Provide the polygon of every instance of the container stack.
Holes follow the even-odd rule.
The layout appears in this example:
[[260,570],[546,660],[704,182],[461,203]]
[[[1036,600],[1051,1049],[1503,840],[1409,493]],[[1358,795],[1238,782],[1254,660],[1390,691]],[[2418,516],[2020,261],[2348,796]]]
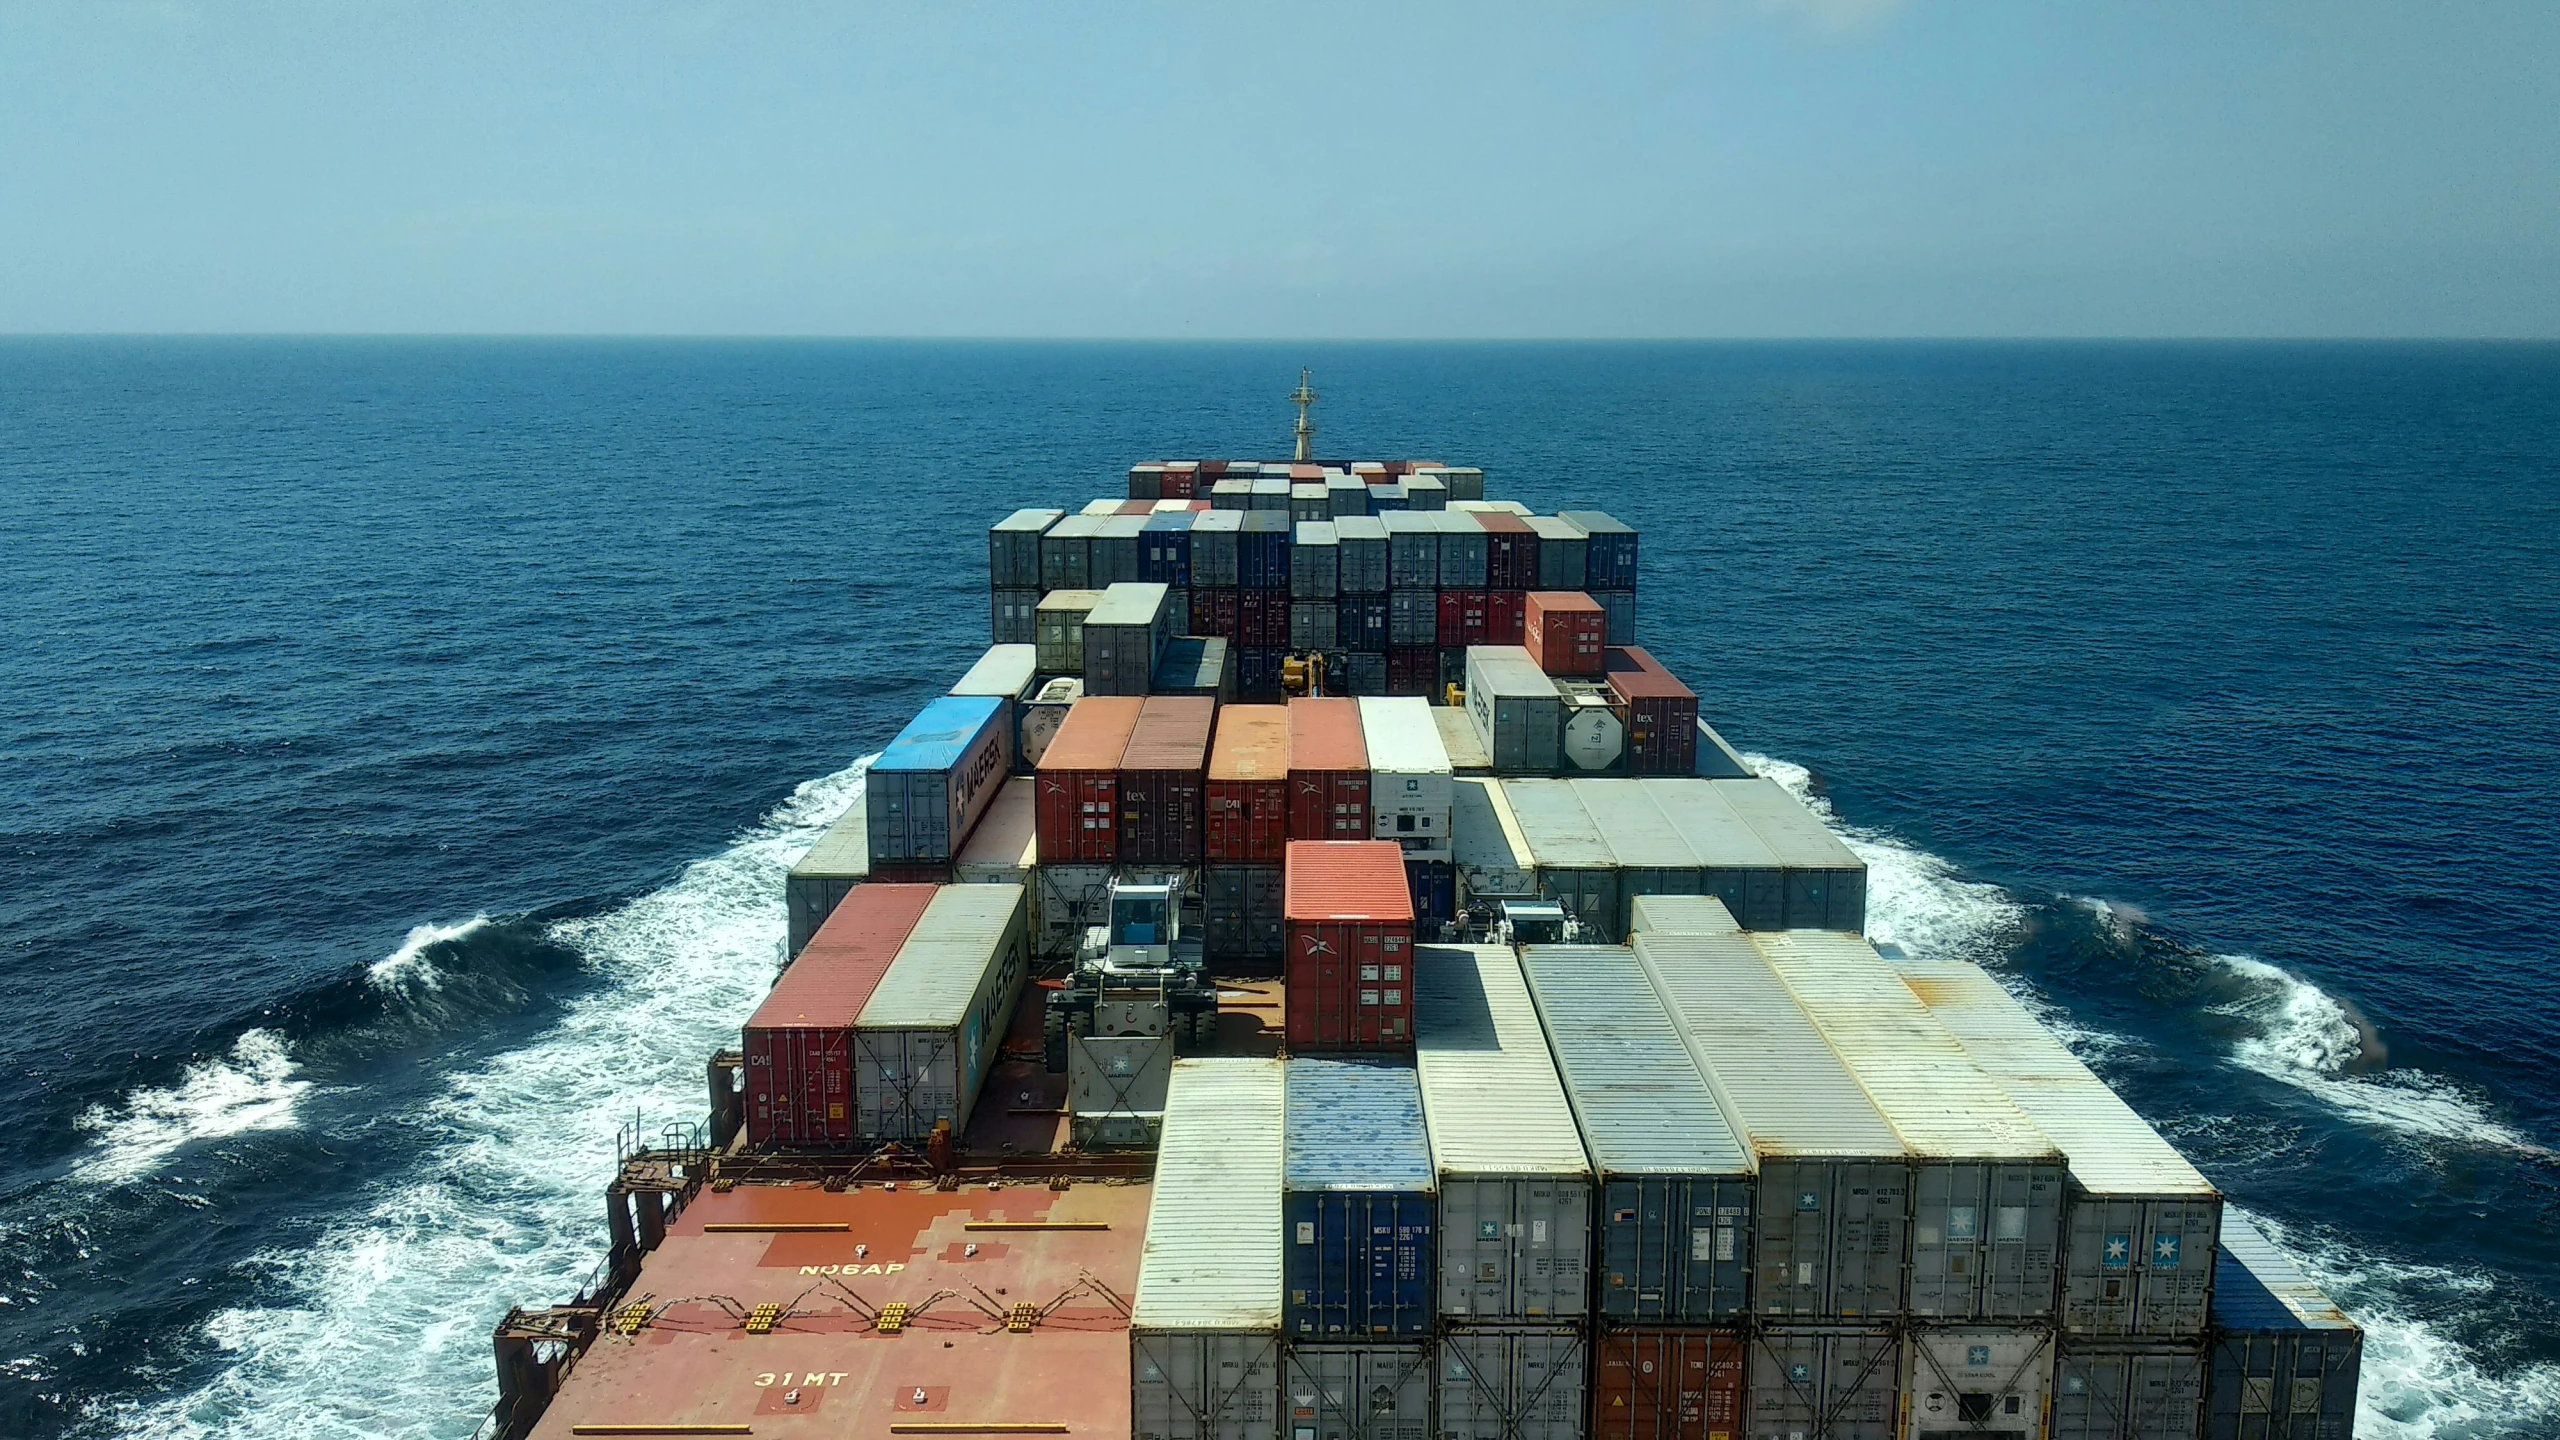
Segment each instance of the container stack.
[[1030,643],[1035,639],[1034,624],[1036,611],[1045,589],[1042,568],[1042,534],[1065,518],[1062,510],[1024,507],[991,527],[989,534],[989,577],[993,643],[999,644]]
[[1171,1070],[1130,1329],[1133,1436],[1279,1440],[1284,1233],[1283,1201],[1284,1066],[1278,1060],[1234,1058],[1178,1059]]
[[1296,698],[1288,703],[1288,836],[1295,841],[1345,841],[1371,839],[1370,772],[1359,702],[1345,698]]
[[1288,842],[1289,758],[1289,709],[1275,704],[1226,706],[1220,716],[1206,777],[1203,887],[1205,955],[1214,964],[1250,967],[1277,966],[1282,958],[1282,869]]
[[1070,950],[1085,928],[1103,921],[1102,909],[1118,857],[1120,768],[1146,702],[1138,697],[1087,697],[1074,702],[1045,748],[1034,774],[1037,844],[1040,866],[1037,906],[1043,954]]
[[1369,771],[1369,800],[1373,818],[1372,838],[1396,843],[1402,849],[1417,922],[1426,936],[1456,915],[1456,891],[1452,849],[1454,773],[1428,702],[1414,697],[1369,697],[1357,701]]
[[2325,1440],[2352,1435],[2360,1375],[2362,1331],[2248,1220],[2227,1212],[2222,1225],[2212,1301],[2212,1333],[2206,1432],[2208,1440]]
[[932,885],[877,884],[856,886],[796,952],[796,958],[743,1027],[746,1127],[751,1144],[835,1150],[854,1147],[860,1139],[855,1120],[854,1030],[857,1018],[937,892]]
[[868,1141],[922,1141],[944,1124],[955,1137],[965,1129],[1028,975],[1031,957],[1026,890],[1021,885],[949,885],[937,891],[858,1014],[853,1040],[857,1078],[853,1094],[859,1134]]
[[1285,1035],[1292,1053],[1407,1051],[1412,1041],[1412,968],[1414,917],[1401,851],[1389,841],[1290,841],[1284,871]]
[[947,880],[951,864],[1008,773],[1011,742],[1005,723],[1010,707],[994,696],[948,696],[929,702],[872,763],[865,780],[866,836],[871,879],[931,883]]

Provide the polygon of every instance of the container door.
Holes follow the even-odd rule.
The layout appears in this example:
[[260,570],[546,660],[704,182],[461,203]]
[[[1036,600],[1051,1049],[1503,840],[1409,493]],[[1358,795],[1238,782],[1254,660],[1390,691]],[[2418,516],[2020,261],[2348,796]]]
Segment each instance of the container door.
[[1832,1241],[1833,1284],[1831,1300],[1834,1313],[1852,1319],[1886,1318],[1900,1314],[1903,1304],[1910,1196],[1910,1168],[1899,1163],[1856,1163],[1840,1166]]
[[1527,1319],[1579,1319],[1589,1308],[1589,1273],[1585,1257],[1589,1253],[1592,1195],[1588,1185],[1558,1181],[1522,1181],[1511,1184],[1515,1199],[1515,1224],[1519,1226],[1513,1262],[1513,1303],[1516,1313]]
[[1283,1399],[1287,1407],[1286,1440],[1429,1440],[1429,1410],[1433,1381],[1425,1347],[1417,1345],[1298,1346],[1284,1355]]
[[1903,1384],[1907,1414],[1906,1440],[2040,1440],[2051,1392],[2055,1360],[2050,1332],[2040,1328],[1959,1327],[1915,1329],[1906,1337]]
[[2142,1201],[2081,1196],[2074,1199],[2067,1216],[2064,1304],[2064,1326],[2070,1333],[2093,1336],[2123,1336],[2133,1333],[2135,1285],[2134,1257],[2144,1238]]
[[1977,1312],[1985,1319],[2044,1320],[2053,1316],[2062,1209],[2065,1186],[2061,1166],[2008,1165],[1991,1168],[1988,1230],[1981,1265],[1983,1278]]
[[1687,1324],[1726,1323],[1744,1314],[1748,1278],[1751,1181],[1699,1179],[1686,1182],[1688,1216],[1679,1313],[1676,1318]]
[[1835,1189],[1831,1163],[1777,1158],[1762,1161],[1755,1229],[1755,1306],[1761,1316],[1817,1319],[1830,1315],[1831,1243]]
[[2205,1332],[2211,1275],[2220,1225],[2218,1202],[2150,1201],[2136,1267],[2140,1288],[2134,1320],[2137,1334],[2193,1337]]
[[1988,1223],[1986,1204],[1987,1166],[1939,1161],[1916,1166],[1909,1311],[1914,1317],[1929,1319],[1969,1319],[1976,1315],[1980,1246]]
[[1499,1180],[1443,1179],[1439,1193],[1444,1240],[1439,1264],[1441,1313],[1455,1322],[1487,1323],[1506,1319],[1516,1313],[1518,1282],[1510,1232],[1515,1224],[1514,1192],[1518,1182]]

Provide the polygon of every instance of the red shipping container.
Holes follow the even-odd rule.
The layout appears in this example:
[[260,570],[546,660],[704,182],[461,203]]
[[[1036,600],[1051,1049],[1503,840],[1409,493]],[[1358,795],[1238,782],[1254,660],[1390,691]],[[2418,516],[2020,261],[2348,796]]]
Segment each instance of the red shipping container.
[[1207,772],[1205,858],[1209,864],[1280,864],[1288,837],[1288,707],[1280,705],[1230,705],[1221,710]]
[[1322,483],[1325,479],[1324,467],[1318,464],[1306,463],[1293,463],[1288,468],[1288,477],[1292,483]]
[[1366,840],[1371,834],[1368,760],[1357,700],[1347,698],[1301,698],[1288,701],[1289,838],[1293,841]]
[[1285,855],[1284,910],[1286,1042],[1293,1051],[1406,1048],[1412,1044],[1413,908],[1401,849],[1394,841],[1290,842]]
[[1117,860],[1120,864],[1194,866],[1202,860],[1203,790],[1217,702],[1206,696],[1159,696],[1146,698],[1121,760],[1116,802],[1119,818]]
[[1460,648],[1487,643],[1488,615],[1487,592],[1482,590],[1452,591],[1439,591],[1438,639],[1442,648]]
[[1432,696],[1438,687],[1438,649],[1431,646],[1393,647],[1387,653],[1387,692],[1393,696]]
[[1227,589],[1194,589],[1191,593],[1190,635],[1235,638],[1238,633],[1239,607],[1239,592]]
[[1289,643],[1289,620],[1290,594],[1284,590],[1256,590],[1239,591],[1239,617],[1236,639],[1243,648],[1286,648]]
[[1526,595],[1522,644],[1544,672],[1550,675],[1598,676],[1604,673],[1606,615],[1599,603],[1583,592],[1533,591]]
[[1701,1329],[1602,1329],[1595,1342],[1590,1440],[1741,1440],[1744,1347],[1737,1331]]
[[1145,701],[1141,696],[1111,696],[1079,698],[1069,709],[1036,769],[1035,788],[1038,854],[1042,864],[1109,863],[1117,858],[1119,765]]
[[[1488,587],[1494,590],[1526,590],[1538,584],[1538,536],[1525,520],[1513,513],[1474,512],[1474,518],[1487,535]],[[1518,643],[1497,640],[1488,643]]]
[[1190,500],[1197,494],[1193,472],[1186,471],[1178,472],[1168,467],[1161,478],[1160,491],[1161,498]]
[[820,1148],[849,1147],[856,1142],[852,1032],[856,1019],[935,894],[936,886],[866,883],[849,890],[742,1028],[747,1133],[754,1144]]
[[1222,459],[1210,459],[1196,462],[1198,474],[1212,480],[1225,477],[1229,468],[1229,462]]
[[1693,775],[1696,771],[1698,705],[1695,693],[1640,647],[1610,648],[1606,653],[1607,680],[1617,704],[1613,707],[1625,727],[1631,773],[1654,775]]
[[1520,645],[1524,639],[1526,594],[1518,590],[1494,590],[1487,593],[1487,617],[1485,645]]
[[1152,516],[1155,501],[1151,499],[1130,499],[1121,502],[1117,513],[1121,516]]

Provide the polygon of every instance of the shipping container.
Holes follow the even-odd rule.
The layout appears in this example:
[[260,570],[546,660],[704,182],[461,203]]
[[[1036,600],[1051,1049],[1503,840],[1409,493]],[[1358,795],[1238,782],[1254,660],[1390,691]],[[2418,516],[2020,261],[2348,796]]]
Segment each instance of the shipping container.
[[1428,703],[1420,699],[1376,697],[1357,701],[1370,775],[1369,791],[1374,838],[1395,841],[1410,851],[1440,852],[1447,848],[1451,831],[1452,769]]
[[1911,1174],[1906,1146],[1766,961],[1739,932],[1720,935],[1639,935],[1633,948],[1644,976],[1757,1157],[1759,1183],[1758,1225],[1751,1241],[1755,1312],[1765,1321],[1891,1320],[1903,1309]]
[[1695,693],[1640,647],[1610,648],[1605,657],[1606,678],[1625,728],[1629,770],[1638,775],[1690,776],[1696,772],[1698,707]]
[[[1239,593],[1238,642],[1246,648],[1286,650],[1290,643],[1291,602],[1285,590],[1244,590]],[[1240,672],[1240,684],[1244,682],[1244,675]]]
[[1196,516],[1190,534],[1191,583],[1196,588],[1234,588],[1239,584],[1238,557],[1238,539],[1242,523],[1241,512],[1213,510]]
[[1037,637],[1037,608],[1043,592],[1035,587],[994,589],[990,591],[990,639],[995,644],[1034,643]]
[[1703,893],[1702,865],[1644,785],[1634,779],[1577,779],[1569,781],[1616,862],[1618,897],[1613,922],[1620,937],[1630,932],[1630,907],[1638,897],[1650,895],[1693,895]]
[[[1386,656],[1386,691],[1389,695],[1435,698],[1438,690],[1439,653],[1434,646],[1391,645]],[[1463,724],[1464,712],[1453,710]]]
[[876,1140],[923,1140],[946,1122],[953,1137],[965,1130],[987,1073],[991,1070],[1030,965],[1027,896],[1021,885],[949,885],[938,891],[859,1014],[856,1024],[856,1105],[862,1136]]
[[1220,716],[1207,773],[1204,857],[1211,864],[1279,864],[1287,838],[1288,766],[1288,709],[1282,706],[1236,705],[1225,708]]
[[999,725],[1007,771],[1018,773],[1021,768],[1019,742],[1022,705],[1032,691],[1037,671],[1037,648],[1033,643],[993,645],[947,693],[960,696],[991,696],[1003,702]]
[[1585,940],[1614,944],[1623,937],[1624,900],[1620,888],[1616,857],[1571,781],[1518,779],[1499,782],[1537,875],[1540,898],[1555,901],[1580,923]]
[[1338,538],[1335,526],[1329,520],[1297,523],[1290,553],[1290,589],[1293,599],[1331,601],[1338,594]]
[[1040,853],[1047,864],[1109,864],[1117,859],[1119,766],[1145,702],[1141,697],[1101,697],[1077,700],[1045,751],[1036,773]]
[[1144,695],[1162,651],[1174,632],[1166,585],[1132,581],[1112,584],[1084,619],[1082,675],[1088,695]]
[[1454,773],[1462,775],[1472,773],[1481,774],[1490,773],[1490,757],[1463,708],[1433,703],[1430,713]]
[[1277,1060],[1221,1057],[1178,1060],[1172,1067],[1130,1325],[1133,1438],[1137,1440],[1281,1440],[1279,1334],[1281,1319],[1283,1066]]
[[[1035,884],[1037,868],[1037,827],[1036,782],[1027,777],[1006,780],[952,866],[952,881],[966,884]],[[1027,895],[1032,927],[1039,927],[1038,894]]]
[[1399,588],[1388,594],[1389,640],[1391,646],[1432,647],[1439,643],[1439,596],[1435,590]]
[[1463,902],[1481,899],[1535,899],[1538,894],[1537,865],[1499,782],[1487,778],[1460,776],[1452,781],[1452,859]]
[[1353,1343],[1290,1344],[1284,1347],[1282,1395],[1289,1408],[1285,1430],[1291,1440],[1431,1440],[1430,1410],[1434,1381],[1430,1343],[1370,1340]]
[[1721,936],[1738,933],[1741,928],[1722,901],[1708,895],[1653,895],[1636,897],[1630,905],[1630,936],[1657,935]]
[[1437,630],[1444,645],[1469,646],[1487,643],[1489,638],[1489,612],[1488,593],[1482,590],[1444,590],[1438,592],[1438,615]]
[[1403,481],[1409,509],[1420,512],[1436,512],[1444,510],[1448,498],[1446,485],[1436,474],[1416,472],[1406,476]]
[[[1282,669],[1288,654],[1284,647],[1247,646],[1237,652],[1237,699],[1247,703],[1281,703],[1283,699]],[[1247,644],[1239,638],[1239,645]]]
[[1522,646],[1543,671],[1550,675],[1599,676],[1605,672],[1605,617],[1598,603],[1582,592],[1530,591],[1525,598]]
[[1751,1440],[1897,1440],[1899,1416],[1900,1343],[1891,1328],[1829,1327],[1759,1329],[1751,1339],[1745,1376],[1749,1418],[1744,1433]]
[[1438,471],[1451,501],[1481,501],[1483,497],[1483,472],[1477,467],[1456,467],[1442,466]]
[[1539,566],[1537,583],[1529,588],[1560,591],[1577,591],[1586,589],[1589,544],[1586,533],[1570,522],[1553,516],[1529,516],[1527,522],[1538,537]]
[[1284,957],[1284,880],[1282,864],[1211,864],[1203,867],[1204,957],[1213,964],[1261,969],[1276,968]]
[[[1777,859],[1782,879],[1781,913],[1773,924],[1756,924],[1746,917],[1744,926],[1751,929],[1826,929],[1855,933],[1864,932],[1867,867],[1810,809],[1770,779],[1752,779],[1704,781]],[[1664,781],[1651,783],[1684,786],[1695,782]]]
[[1415,1070],[1386,1063],[1299,1058],[1287,1061],[1284,1148],[1285,1283],[1284,1333],[1295,1340],[1427,1334],[1432,1328],[1436,1305],[1437,1195]]
[[1290,549],[1294,524],[1284,511],[1250,511],[1240,520],[1238,540],[1238,583],[1240,588],[1287,591],[1291,581]]
[[1399,510],[1377,516],[1388,540],[1390,588],[1435,591],[1440,588],[1439,573],[1440,534],[1438,521],[1430,516]]
[[1084,662],[1083,627],[1089,612],[1102,602],[1103,592],[1091,589],[1061,589],[1048,592],[1039,602],[1036,613],[1035,639],[1038,666],[1041,673],[1081,675]]
[[1323,651],[1335,648],[1337,641],[1337,607],[1334,601],[1292,600],[1289,605],[1289,642],[1292,649],[1302,652]]
[[1902,982],[1898,973],[1859,936],[1801,929],[1750,938],[1905,1145],[1913,1163],[1907,1314],[1924,1321],[2048,1321],[2052,1318],[2065,1190],[2061,1153]]
[[1239,592],[1232,589],[1193,589],[1189,634],[1201,637],[1222,637],[1235,641],[1239,649],[1243,643],[1240,637]]
[[836,819],[789,871],[785,883],[787,922],[787,957],[797,956],[845,896],[870,876],[867,808],[858,802]]
[[1907,985],[2064,1155],[2071,1188],[2064,1221],[2062,1300],[2065,1333],[2086,1337],[2197,1336],[2205,1332],[2223,1202],[2210,1183],[1985,971],[1963,962],[1903,961],[1896,966]]
[[1329,515],[1337,519],[1350,516],[1366,517],[1368,513],[1368,494],[1365,484],[1361,480],[1346,473],[1328,472],[1322,478],[1327,490]]
[[1743,1433],[1744,1338],[1738,1330],[1709,1328],[1602,1329],[1595,1341],[1589,1436],[1593,1440],[1737,1440]]
[[2050,1327],[1932,1326],[1907,1331],[1902,1348],[1903,1440],[1956,1440],[1960,1437],[2037,1436],[2042,1432],[2052,1399],[2052,1384],[2057,1362],[2055,1336]]
[[1081,677],[1061,676],[1046,681],[1023,703],[1017,729],[1016,770],[1020,775],[1034,772],[1073,704],[1083,696]]
[[1064,517],[1047,528],[1037,541],[1041,567],[1039,586],[1045,591],[1093,589],[1089,544],[1101,524],[1101,518],[1089,514]]
[[[1293,1050],[1405,1048],[1411,1041],[1412,994],[1410,973],[1415,921],[1399,848],[1376,841],[1313,842],[1292,840],[1285,856],[1284,931],[1287,1042]],[[1292,715],[1293,740],[1300,725]]]
[[1606,644],[1615,647],[1633,646],[1637,641],[1637,600],[1635,591],[1595,590],[1588,593],[1603,610]]
[[1597,1179],[1595,1301],[1599,1320],[1613,1325],[1733,1323],[1746,1313],[1755,1182],[1751,1157],[1632,951],[1621,946],[1525,946],[1519,951],[1525,977]]
[[1701,863],[1701,893],[1717,898],[1744,930],[1786,929],[1786,875],[1777,855],[1738,814],[1712,783],[1697,779],[1654,778],[1639,782]]
[[1454,866],[1444,849],[1438,856],[1421,857],[1407,851],[1405,868],[1416,919],[1418,939],[1438,936],[1437,923],[1455,920],[1457,913],[1457,897]]
[[1491,645],[1521,645],[1525,639],[1526,592],[1506,590],[1488,590],[1485,595],[1486,606],[1483,643]]
[[1439,1312],[1452,1325],[1578,1322],[1588,1314],[1593,1175],[1515,955],[1507,946],[1421,947],[1415,955],[1416,1064],[1430,1151],[1440,1195]]
[[1368,755],[1362,737],[1359,704],[1350,698],[1299,698],[1289,701],[1289,836],[1296,840],[1363,840],[1371,837]]
[[747,1134],[756,1146],[843,1148],[856,1144],[853,1032],[857,1017],[934,896],[933,885],[857,885],[839,903],[747,1021],[742,1034]]
[[1292,482],[1290,512],[1292,519],[1301,523],[1330,520],[1331,513],[1327,490],[1320,482]]
[[1452,1329],[1439,1340],[1436,1384],[1437,1434],[1445,1440],[1584,1440],[1586,1343],[1578,1329],[1549,1326]]
[[1150,499],[1127,498],[1116,502],[1116,507],[1112,514],[1119,517],[1128,517],[1133,516],[1143,518],[1151,517],[1154,513],[1155,501]]
[[1253,512],[1271,512],[1286,517],[1290,509],[1293,477],[1277,477],[1265,475],[1257,477],[1253,483],[1249,509]]
[[948,865],[1008,774],[1009,737],[1006,703],[991,696],[947,696],[928,702],[870,766],[865,779],[868,851],[874,868],[886,863]]
[[1432,513],[1429,518],[1439,538],[1438,584],[1443,589],[1484,590],[1488,583],[1488,535],[1471,515],[1442,513]]
[[1160,499],[1164,494],[1165,465],[1158,463],[1133,465],[1129,470],[1127,495],[1132,498]]
[[1121,759],[1116,802],[1120,830],[1115,859],[1121,865],[1191,867],[1202,862],[1205,818],[1204,787],[1217,702],[1209,698],[1156,696],[1145,700]]
[[1538,588],[1539,576],[1537,562],[1538,536],[1522,517],[1501,511],[1468,511],[1460,512],[1473,520],[1487,535],[1487,587],[1502,591],[1525,591]]
[[1235,698],[1236,672],[1230,641],[1222,637],[1182,636],[1169,640],[1150,686],[1153,694],[1160,696],[1193,696],[1222,702]]
[[1384,595],[1392,588],[1388,533],[1382,520],[1356,513],[1334,520],[1337,541],[1338,591],[1344,595]]
[[1125,514],[1099,518],[1089,542],[1089,577],[1086,588],[1108,589],[1111,585],[1140,582],[1141,539],[1150,516]]
[[2212,1304],[2212,1333],[2207,1391],[2207,1440],[2350,1440],[2355,1425],[2363,1333],[2295,1263],[2241,1215],[2224,1214]]
[[1190,536],[1196,517],[1187,510],[1153,512],[1139,536],[1139,579],[1185,589],[1192,584],[1190,564]]
[[989,528],[990,588],[1037,588],[1042,586],[1041,536],[1065,517],[1062,510],[1043,508],[1023,508]]
[[1476,646],[1465,650],[1465,707],[1498,774],[1551,774],[1559,764],[1563,710],[1562,694],[1521,647]]
[[1389,598],[1382,594],[1344,597],[1337,601],[1337,634],[1340,645],[1347,650],[1376,656],[1380,667],[1374,688],[1353,693],[1380,693],[1385,689],[1384,656],[1391,641],[1391,611]]
[[1558,515],[1587,536],[1585,581],[1569,588],[1591,590],[1632,591],[1638,587],[1637,531],[1600,511],[1563,511]]
[[1368,487],[1372,514],[1384,514],[1392,512],[1408,512],[1411,508],[1409,494],[1401,483],[1389,484],[1373,484]]
[[2199,1341],[2181,1344],[2080,1341],[2064,1338],[2054,1385],[2051,1440],[2194,1440],[2203,1431],[2206,1360]]
[[1036,899],[1031,906],[1035,923],[1039,926],[1038,947],[1043,956],[1054,958],[1072,955],[1090,928],[1106,923],[1109,885],[1115,871],[1109,864],[1051,864],[1044,860],[1036,870]]
[[1251,507],[1253,486],[1257,477],[1220,478],[1211,485],[1213,509],[1217,511],[1248,512]]

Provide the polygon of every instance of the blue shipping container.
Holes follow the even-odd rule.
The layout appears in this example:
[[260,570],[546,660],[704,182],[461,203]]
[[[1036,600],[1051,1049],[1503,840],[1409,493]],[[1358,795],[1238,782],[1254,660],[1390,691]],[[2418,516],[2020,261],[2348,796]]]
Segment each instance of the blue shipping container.
[[1187,588],[1190,584],[1190,531],[1196,519],[1195,513],[1186,511],[1153,515],[1147,522],[1140,536],[1139,580]]
[[1445,860],[1406,860],[1406,867],[1416,920],[1448,920],[1455,917],[1455,891],[1453,862]]
[[1298,1059],[1286,1064],[1283,1200],[1287,1237],[1284,1268],[1284,1333],[1301,1338],[1429,1334],[1436,1309],[1436,1192],[1415,1070],[1384,1063]]
[[1585,590],[1632,590],[1638,587],[1638,532],[1602,511],[1565,511],[1558,517],[1587,532]]
[[1337,602],[1337,638],[1342,649],[1383,653],[1390,646],[1390,608],[1388,596],[1382,594],[1340,597]]
[[1244,703],[1269,703],[1282,698],[1282,664],[1288,652],[1283,648],[1241,648],[1237,652],[1237,700]]
[[1294,524],[1286,510],[1245,512],[1238,536],[1238,578],[1240,588],[1289,590],[1291,582],[1291,542]]
[[866,775],[866,831],[872,862],[947,864],[955,857],[1007,776],[1006,700],[995,696],[946,696],[929,702],[884,750]]

